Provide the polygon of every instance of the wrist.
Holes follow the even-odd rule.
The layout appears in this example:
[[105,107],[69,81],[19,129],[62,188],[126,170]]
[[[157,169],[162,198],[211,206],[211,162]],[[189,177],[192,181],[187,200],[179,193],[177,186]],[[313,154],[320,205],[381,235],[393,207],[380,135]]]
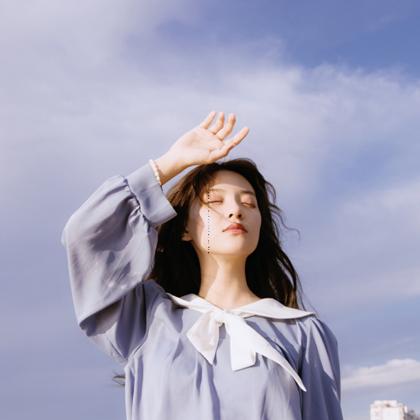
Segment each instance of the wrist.
[[186,167],[179,162],[174,156],[169,154],[170,153],[166,153],[154,160],[155,164],[157,168],[162,185],[168,181],[179,173],[183,171]]

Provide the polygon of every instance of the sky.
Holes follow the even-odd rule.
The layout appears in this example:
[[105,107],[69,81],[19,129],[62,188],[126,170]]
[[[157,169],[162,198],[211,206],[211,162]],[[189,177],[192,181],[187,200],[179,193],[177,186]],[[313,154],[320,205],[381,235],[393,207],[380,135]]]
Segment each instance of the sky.
[[420,59],[416,40],[420,39],[420,4],[415,1],[249,1],[88,0],[68,2],[0,0],[0,104],[1,282],[2,376],[0,384],[0,417],[8,420],[37,419],[93,419],[112,420],[125,418],[123,390],[110,380],[122,368],[95,347],[78,328],[72,306],[65,251],[59,240],[66,220],[105,179],[117,174],[126,174],[166,152],[179,136],[198,124],[212,109],[238,115],[234,134],[247,125],[251,132],[228,156],[251,158],[276,189],[278,205],[283,209],[287,224],[301,233],[285,232],[285,249],[298,271],[308,303],[316,309],[338,338],[342,380],[342,405],[346,420],[369,419],[369,406],[376,399],[395,399],[420,413],[420,258],[419,164],[420,148]]

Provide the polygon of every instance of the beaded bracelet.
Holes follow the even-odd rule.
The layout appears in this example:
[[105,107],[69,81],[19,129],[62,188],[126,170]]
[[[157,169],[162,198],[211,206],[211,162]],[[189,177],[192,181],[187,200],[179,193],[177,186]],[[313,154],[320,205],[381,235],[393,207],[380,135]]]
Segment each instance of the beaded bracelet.
[[151,159],[149,159],[149,162],[153,170],[157,180],[160,186],[161,185],[162,185],[160,177],[156,163]]

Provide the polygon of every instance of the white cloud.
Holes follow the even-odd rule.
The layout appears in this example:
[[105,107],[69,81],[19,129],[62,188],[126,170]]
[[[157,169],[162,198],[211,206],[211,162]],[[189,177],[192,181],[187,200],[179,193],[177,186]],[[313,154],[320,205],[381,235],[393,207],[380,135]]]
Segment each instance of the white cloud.
[[367,388],[387,387],[404,383],[416,381],[420,381],[420,362],[414,359],[393,359],[381,365],[356,368],[351,370],[347,367],[348,375],[343,375],[342,382],[342,387],[343,391],[348,391],[356,389]]

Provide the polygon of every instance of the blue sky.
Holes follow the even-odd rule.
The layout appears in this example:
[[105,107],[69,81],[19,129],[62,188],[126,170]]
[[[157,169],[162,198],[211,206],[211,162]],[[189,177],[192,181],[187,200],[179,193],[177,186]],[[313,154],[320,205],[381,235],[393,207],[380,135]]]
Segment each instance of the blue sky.
[[276,188],[278,203],[285,212],[287,224],[300,230],[300,239],[292,232],[285,237],[286,249],[299,272],[308,302],[316,308],[338,337],[342,370],[342,401],[346,420],[368,419],[370,403],[377,399],[397,399],[420,413],[420,335],[418,325],[420,313],[420,216],[419,206],[420,60],[415,40],[419,39],[420,4],[414,1],[320,2],[300,1],[166,1],[97,0],[61,3],[45,0],[20,3],[4,0],[0,20],[0,43],[2,62],[0,73],[0,139],[1,239],[1,327],[5,337],[0,348],[3,363],[0,398],[1,418],[16,419],[62,419],[124,418],[123,391],[111,382],[112,372],[121,370],[79,332],[71,302],[65,253],[58,239],[68,217],[104,179],[116,174],[127,174],[148,160],[164,153],[180,135],[198,123],[211,109],[237,113],[237,127],[250,126],[250,134],[229,156],[250,156]]

